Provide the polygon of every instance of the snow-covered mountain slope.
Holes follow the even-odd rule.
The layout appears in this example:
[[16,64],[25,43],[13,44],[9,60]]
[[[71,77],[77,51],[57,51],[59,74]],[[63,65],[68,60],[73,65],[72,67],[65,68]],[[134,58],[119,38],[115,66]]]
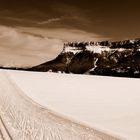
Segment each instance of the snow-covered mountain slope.
[[[140,101],[140,89],[139,87],[140,79],[126,78],[118,78],[97,76],[81,75],[50,73],[33,72],[13,71],[9,71],[8,74],[10,77],[23,92],[25,94],[38,103],[46,107],[75,120],[82,122],[89,125],[98,130],[104,130],[101,132],[104,132],[121,136],[130,140],[140,140],[140,135],[139,131],[140,129],[140,110],[139,108],[140,104],[139,99]],[[104,140],[112,140],[112,138],[108,139],[105,138]]]
[[28,70],[41,71],[52,71],[57,72],[59,71],[69,73],[73,73],[80,74],[85,73],[99,75],[124,76],[122,77],[140,77],[140,39],[137,39],[133,40],[128,40],[117,42],[101,41],[103,42],[75,42],[65,43],[64,46],[63,51],[53,60],[42,64],[31,68],[31,69]]

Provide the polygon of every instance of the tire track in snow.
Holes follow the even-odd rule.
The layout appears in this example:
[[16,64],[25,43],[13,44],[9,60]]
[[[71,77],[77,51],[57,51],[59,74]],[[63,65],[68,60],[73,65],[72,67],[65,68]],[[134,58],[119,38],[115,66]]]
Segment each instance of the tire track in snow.
[[10,134],[8,131],[8,130],[5,125],[0,115],[0,140],[13,140],[12,136]]
[[[0,101],[0,105],[2,105],[2,109],[4,120],[6,120],[7,124],[9,127],[10,132],[14,135],[14,140],[123,140],[117,136],[113,136],[89,127],[83,125],[68,119],[53,112],[48,109],[43,107],[35,102],[24,94],[22,90],[16,85],[6,72],[7,71],[0,71]],[[8,84],[8,89],[7,87]]]
[[0,140],[4,140],[3,133],[2,135],[1,127],[0,129]]

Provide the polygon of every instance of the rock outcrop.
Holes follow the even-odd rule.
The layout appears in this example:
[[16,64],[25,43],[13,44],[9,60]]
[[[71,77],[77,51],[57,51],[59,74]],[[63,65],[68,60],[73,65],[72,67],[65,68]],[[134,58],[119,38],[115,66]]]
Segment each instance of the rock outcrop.
[[134,40],[128,40],[116,42],[103,41],[101,42],[75,42],[65,43],[64,46],[63,51],[53,60],[39,65],[31,68],[28,70],[47,72],[45,71],[62,72],[68,73],[83,74],[106,75],[111,76],[134,77],[140,77],[140,39],[136,39]]

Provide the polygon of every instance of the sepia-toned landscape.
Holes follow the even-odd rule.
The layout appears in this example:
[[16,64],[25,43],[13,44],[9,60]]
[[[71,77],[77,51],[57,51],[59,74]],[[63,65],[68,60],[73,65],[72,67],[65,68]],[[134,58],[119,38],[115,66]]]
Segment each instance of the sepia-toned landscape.
[[54,0],[0,0],[0,140],[140,140],[140,87],[140,17],[140,2],[137,0]]

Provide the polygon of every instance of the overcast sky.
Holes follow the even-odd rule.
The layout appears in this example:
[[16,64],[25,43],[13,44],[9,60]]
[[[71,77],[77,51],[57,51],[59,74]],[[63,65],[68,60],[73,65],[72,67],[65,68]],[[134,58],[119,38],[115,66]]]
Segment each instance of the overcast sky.
[[[24,59],[24,63],[26,64],[26,56],[28,53],[28,60],[30,56],[34,61],[34,64],[39,63],[46,60],[50,60],[58,54],[62,48],[62,44],[64,41],[79,40],[107,40],[105,39],[114,40],[118,40],[136,38],[140,38],[140,10],[139,6],[140,4],[139,0],[0,0],[0,25],[1,30],[0,37],[1,42],[0,43],[1,55],[3,55],[3,59],[5,59],[4,56],[6,56],[7,50],[11,56],[11,62],[13,59],[13,63],[17,63],[16,58],[16,54],[14,54],[12,49],[9,49],[9,45],[14,47],[16,51],[19,49],[18,56]],[[38,44],[38,48],[32,43],[35,38],[35,41],[42,40]],[[55,46],[60,46],[55,49],[53,44],[53,50],[51,46],[51,41],[58,44]],[[17,38],[19,43],[15,48],[15,43]],[[12,33],[16,33],[16,37],[14,39]],[[29,40],[29,36],[33,38]],[[4,51],[5,55],[1,53]],[[46,39],[49,40],[46,43]],[[42,47],[44,49],[38,49]],[[22,56],[24,51],[24,57]],[[13,40],[12,43],[9,41]],[[25,41],[23,44],[23,40]],[[29,47],[25,47],[25,45]],[[22,48],[20,52],[20,48]],[[27,62],[30,63],[30,61]]]

